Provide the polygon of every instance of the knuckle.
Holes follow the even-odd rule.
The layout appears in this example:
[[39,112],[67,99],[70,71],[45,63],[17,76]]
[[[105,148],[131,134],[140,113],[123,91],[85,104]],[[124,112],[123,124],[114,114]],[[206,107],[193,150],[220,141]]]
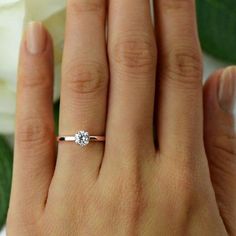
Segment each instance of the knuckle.
[[28,148],[31,144],[33,145],[38,144],[36,145],[40,146],[46,143],[50,140],[51,140],[54,135],[54,132],[52,127],[44,121],[41,119],[30,118],[23,120],[20,124],[17,129],[17,137],[16,137],[18,144],[22,146],[24,149],[24,147]]
[[176,180],[177,186],[179,186],[179,191],[180,189],[181,193],[185,193],[185,195],[189,195],[192,192],[194,184],[193,175],[189,169],[185,168],[181,168],[181,171],[178,171],[175,176]]
[[156,62],[156,47],[154,42],[151,38],[145,37],[137,37],[132,39],[124,39],[117,43],[112,50],[114,62],[121,66],[124,71],[125,72],[137,74],[142,73],[150,73],[154,68],[155,70]]
[[104,0],[97,0],[99,1],[93,0],[84,0],[80,1],[74,0],[69,0],[68,7],[73,12],[75,12],[76,16],[78,13],[89,12],[99,12],[104,9],[105,3],[104,5]]
[[[178,153],[178,158],[174,159],[172,158],[170,163],[168,164],[168,168],[172,173],[169,180],[171,184],[171,189],[174,185],[174,191],[184,196],[186,196],[186,199],[191,196],[194,191],[195,190],[198,178],[199,158],[194,156],[192,156],[196,154],[192,154],[190,150],[184,154]],[[203,154],[198,154],[201,155]]]
[[36,215],[31,212],[27,211],[24,212],[24,216],[23,218],[21,213],[20,215],[18,211],[16,214],[15,210],[9,209],[7,216],[6,223],[7,233],[8,231],[9,235],[31,235],[32,233],[32,231],[34,231],[38,228],[39,224],[38,217],[34,216]]
[[105,89],[107,85],[108,78],[108,74],[105,68],[105,66],[98,63],[87,63],[83,64],[76,64],[72,65],[67,69],[66,76],[68,77],[67,82],[68,89],[73,93],[77,95],[76,96],[84,94],[93,94]]
[[[232,162],[231,157],[235,160],[236,152],[236,145],[235,147],[236,139],[236,135],[234,134],[228,134],[230,135],[226,135],[220,136],[215,138],[213,146],[214,150],[215,149],[214,153],[218,153],[219,156],[219,154],[223,156],[224,156],[224,158],[230,157],[230,160],[228,161]],[[234,161],[235,162],[236,164],[236,161]]]
[[179,170],[174,172],[172,179],[172,186],[173,194],[179,196],[181,196],[181,199],[182,205],[187,207],[190,206],[194,198],[195,191],[196,185],[195,174],[189,169],[188,169],[184,167],[180,167]]
[[132,180],[134,181],[129,181],[129,183],[123,183],[123,184],[120,189],[120,194],[121,192],[120,198],[123,199],[123,205],[125,210],[125,214],[131,219],[135,221],[138,220],[143,211],[144,206],[145,208],[146,202],[144,196],[143,189],[144,185],[143,187],[139,180]]
[[37,70],[39,71],[35,70],[34,71],[28,70],[28,73],[20,73],[19,76],[19,84],[21,88],[28,89],[26,88],[33,89],[48,89],[52,87],[52,79],[49,75],[45,73],[44,75],[43,71],[45,71],[42,69]]
[[174,1],[170,0],[167,0],[163,1],[163,9],[169,11],[169,10],[173,10],[175,11],[181,9],[189,9],[190,3],[193,7],[194,1],[192,0],[178,0]]
[[140,179],[138,170],[134,170],[136,171],[130,171],[134,173],[126,173],[126,171],[124,171],[122,175],[117,179],[117,183],[116,185],[119,190],[120,195],[119,196],[120,199],[123,199],[123,202],[127,202],[132,203],[134,204],[130,205],[131,209],[137,208],[142,205],[143,197],[142,199],[143,193],[143,184]]
[[190,49],[178,49],[180,50],[176,50],[169,52],[169,55],[167,55],[168,61],[166,64],[165,71],[167,78],[177,83],[181,83],[182,86],[186,86],[191,88],[193,87],[194,88],[202,85],[202,71],[203,73],[202,64],[201,54]]

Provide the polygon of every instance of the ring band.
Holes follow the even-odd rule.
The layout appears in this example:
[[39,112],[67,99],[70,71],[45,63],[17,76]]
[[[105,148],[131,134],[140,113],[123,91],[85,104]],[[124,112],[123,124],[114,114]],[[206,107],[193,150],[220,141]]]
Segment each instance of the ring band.
[[91,142],[103,142],[105,141],[105,137],[103,136],[90,136],[88,132],[86,131],[79,131],[73,136],[58,136],[57,139],[58,142],[74,142],[82,147],[87,145]]

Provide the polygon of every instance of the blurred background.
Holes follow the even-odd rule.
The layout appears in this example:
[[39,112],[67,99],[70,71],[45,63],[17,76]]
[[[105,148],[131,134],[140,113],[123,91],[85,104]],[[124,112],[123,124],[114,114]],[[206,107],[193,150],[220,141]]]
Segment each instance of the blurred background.
[[[5,230],[1,231],[4,227],[9,201],[12,171],[14,125],[15,113],[16,83],[17,67],[19,47],[22,33],[26,24],[33,20],[42,21],[53,36],[55,56],[55,86],[54,90],[55,112],[55,121],[58,122],[58,105],[60,86],[60,70],[64,37],[65,11],[66,0],[0,0],[0,236],[5,236]],[[199,35],[204,55],[204,82],[210,74],[216,69],[229,65],[236,64],[236,0],[196,0],[197,4],[197,11]]]

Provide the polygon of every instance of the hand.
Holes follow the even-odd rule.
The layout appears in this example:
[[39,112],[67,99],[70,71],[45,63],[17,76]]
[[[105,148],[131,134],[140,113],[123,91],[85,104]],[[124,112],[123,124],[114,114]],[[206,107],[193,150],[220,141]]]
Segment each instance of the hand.
[[[52,43],[49,35],[40,23],[30,23],[22,43],[19,70],[13,182],[7,228],[9,235],[29,236],[36,235],[82,235],[86,236],[99,235],[148,235],[236,235],[235,221],[236,217],[236,164],[235,137],[232,108],[235,91],[236,69],[232,68],[216,72],[205,87],[204,98],[205,109],[203,109],[202,58],[197,35],[194,4],[194,0],[156,0],[156,25],[157,45],[152,25],[149,0],[110,0],[108,10],[106,0],[68,0],[67,21],[62,73],[60,120],[59,135],[72,135],[79,130],[87,130],[93,135],[106,135],[106,142],[92,143],[83,148],[73,143],[59,143],[57,151],[55,144],[52,103],[53,71]],[[108,39],[106,44],[106,18],[108,22]]]

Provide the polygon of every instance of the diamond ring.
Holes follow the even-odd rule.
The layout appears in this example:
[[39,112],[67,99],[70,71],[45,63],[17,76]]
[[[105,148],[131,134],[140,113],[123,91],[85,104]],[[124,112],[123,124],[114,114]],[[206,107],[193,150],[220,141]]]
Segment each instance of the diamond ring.
[[87,145],[91,142],[103,142],[105,141],[105,137],[103,136],[90,136],[88,132],[86,131],[79,131],[73,136],[58,136],[57,141],[60,142],[74,142],[79,145],[83,147]]

